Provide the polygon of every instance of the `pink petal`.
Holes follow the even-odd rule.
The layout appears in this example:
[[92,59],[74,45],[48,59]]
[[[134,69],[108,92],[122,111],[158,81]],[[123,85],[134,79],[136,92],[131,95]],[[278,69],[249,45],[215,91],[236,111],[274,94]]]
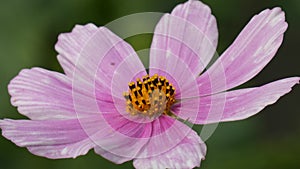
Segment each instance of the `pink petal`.
[[[1,127],[3,136],[15,143],[17,145],[23,147],[27,147],[29,151],[36,155],[45,157],[53,159],[64,158],[74,158],[80,155],[86,154],[90,149],[94,147],[94,143],[90,140],[77,119],[65,120],[48,120],[44,121],[22,120],[13,120],[8,119],[0,121],[0,127]],[[95,120],[92,118],[87,120],[92,124],[95,124]]]
[[[190,143],[189,137],[194,133],[191,128],[190,128],[178,121],[169,117],[163,116],[156,120],[151,123],[139,124],[121,120],[116,116],[112,116],[111,118],[115,119],[111,125],[116,127],[113,129],[104,129],[110,131],[115,131],[105,137],[101,136],[102,140],[95,149],[95,152],[99,154],[105,158],[118,164],[123,163],[130,160],[135,159],[155,157],[169,151],[175,147],[180,144]],[[196,143],[193,148],[193,153],[198,152],[199,146],[199,142],[196,141]],[[196,165],[200,164],[199,160],[197,155]],[[201,153],[206,150],[201,149]],[[188,138],[186,134],[190,134]],[[123,134],[124,135],[120,135],[119,132]],[[103,142],[104,139],[108,141]],[[199,139],[198,135],[196,138]],[[102,133],[101,131],[98,133]]]
[[[196,79],[197,76],[193,75],[193,74],[187,64],[186,64],[179,58],[175,56],[171,53],[167,51],[161,50],[157,50],[156,53],[162,56],[162,55],[166,55],[166,62],[159,62],[160,66],[158,67],[163,67],[163,69],[151,67],[150,70],[150,75],[152,75],[156,73],[159,75],[164,76],[168,79],[170,83],[172,83],[175,88],[175,99],[178,100],[186,98],[197,97],[200,95]],[[165,64],[167,65],[162,65]]]
[[[73,75],[80,76],[74,79],[81,78],[88,81],[85,83],[94,82],[90,84],[98,83],[106,87],[110,86],[113,78],[114,74],[121,73],[132,72],[125,75],[131,75],[132,77],[137,73],[142,70],[144,70],[144,67],[134,50],[130,45],[106,28],[104,27],[100,27],[90,40],[86,44],[82,49],[80,56],[77,61],[75,74]],[[121,70],[117,69],[123,62],[127,62],[128,66],[126,70]],[[128,60],[126,59],[131,58]]]
[[[192,131],[182,140],[182,141],[173,148],[170,150],[164,153],[157,156],[146,158],[141,158],[135,159],[133,163],[135,168],[140,169],[154,169],[177,168],[191,169],[195,167],[200,167],[201,160],[205,160],[204,159],[206,152],[206,146],[204,142],[199,137],[196,132]],[[161,147],[156,147],[159,148]]]
[[118,131],[108,126],[105,128],[101,128],[96,136],[92,139],[97,146],[95,148],[95,152],[105,158],[115,163],[120,164],[130,160],[134,159],[141,150],[147,143],[151,134],[151,123],[149,124],[124,123],[125,121],[116,120],[116,123],[120,123]]
[[[149,128],[147,124],[141,124],[127,119],[123,116],[124,112],[128,114],[123,106],[125,104],[125,100],[123,96],[123,92],[128,91],[128,84],[136,75],[145,75],[146,73],[143,66],[135,52],[130,45],[104,27],[99,28],[83,49],[78,60],[76,67],[73,85],[75,89],[84,87],[86,92],[90,95],[94,95],[94,99],[88,100],[89,107],[97,108],[101,113],[101,118],[104,125],[94,126],[99,131],[103,131],[97,134],[93,140],[97,145],[95,152],[114,162],[119,163],[133,159],[148,140],[148,138],[151,132],[151,125]],[[80,114],[82,110],[76,108],[78,104],[81,105],[83,101],[86,102],[75,95],[74,97],[76,111]],[[115,155],[120,156],[117,158],[111,155]],[[119,105],[122,109],[117,109]],[[88,125],[83,123],[83,126]]]
[[45,119],[68,119],[77,118],[73,107],[72,94],[72,85],[70,80],[65,75],[58,73],[39,68],[34,68],[32,69],[25,69],[20,72],[10,83],[8,87],[11,97],[11,101],[12,105],[17,106],[20,113],[27,116],[32,119],[38,120]]
[[[84,130],[93,138],[91,138],[99,148],[95,148],[96,152],[108,159],[118,163],[134,158],[148,140],[151,133],[151,126],[148,128],[148,123],[142,124],[126,119],[121,113],[126,113],[124,108],[120,110],[115,108],[119,105],[125,105],[125,101],[123,96],[123,92],[128,90],[128,82],[138,75],[145,75],[146,73],[143,66],[135,52],[130,45],[107,29],[101,26],[83,48],[77,61],[73,78],[73,86],[75,91],[79,90],[83,88],[86,94],[94,98],[86,100],[81,99],[81,96],[73,92],[74,100],[74,104],[77,114],[82,114],[83,109],[76,107],[79,105],[88,105],[86,109],[98,110],[99,113],[97,119],[101,119],[101,125],[97,125],[92,128],[98,130],[97,134],[93,135],[94,134],[88,130]],[[113,158],[109,155],[106,155],[106,152],[120,156],[121,160]],[[84,122],[80,122],[84,129],[86,129],[89,124]]]
[[[31,69],[25,69],[20,72],[18,76],[13,79],[8,86],[9,92],[11,96],[11,101],[12,105],[18,107],[18,111],[22,114],[34,120],[55,119],[74,119],[80,116],[81,117],[91,114],[97,113],[99,109],[92,109],[92,107],[89,107],[88,102],[92,97],[87,95],[83,88],[76,88],[79,90],[72,89],[72,83],[70,79],[66,76],[62,74],[55,72],[39,68],[33,68]],[[77,104],[75,108],[82,110],[80,115],[74,110],[73,96],[71,95],[75,95],[82,100],[81,104]]]
[[[249,80],[259,73],[273,57],[277,51],[283,40],[283,34],[286,30],[288,25],[285,21],[285,13],[279,8],[275,8],[271,10],[267,9],[252,18],[233,43],[209,69],[198,79],[198,83],[201,88],[202,95],[205,95],[222,91],[238,86]],[[226,79],[226,85],[219,83],[219,79]],[[215,86],[215,88],[212,92],[211,85]]]
[[136,158],[149,158],[158,156],[167,152],[175,148],[179,144],[183,141],[185,140],[186,136],[187,136],[194,131],[189,127],[181,122],[171,117],[163,115],[158,118],[154,121],[152,123],[152,128],[151,137],[145,146]]
[[193,118],[197,118],[196,124],[200,124],[215,123],[223,121],[230,121],[241,120],[252,116],[256,114],[269,105],[274,103],[282,96],[288,93],[295,84],[299,83],[300,77],[293,77],[279,80],[265,85],[260,87],[243,89],[231,91],[226,92],[204,97],[200,99],[200,108],[197,117],[190,117]]
[[126,157],[114,154],[101,148],[101,147],[98,146],[94,148],[95,152],[96,153],[100,155],[106,159],[111,161],[117,164],[121,164],[127,161],[129,161],[133,159],[134,158]]
[[[130,121],[126,119],[122,116],[116,113],[108,113],[104,116],[97,119],[104,119],[99,126],[97,125],[90,129],[88,123],[81,123],[83,127],[88,130],[85,130],[96,145],[95,150],[96,153],[111,161],[119,164],[130,160],[134,159],[148,141],[151,136],[152,128],[151,123],[138,123]],[[98,133],[94,134],[93,133],[95,129]]]
[[[127,119],[123,116],[124,112],[128,114],[123,106],[125,104],[125,100],[123,96],[123,92],[128,91],[128,83],[137,75],[145,75],[146,73],[144,67],[132,47],[123,40],[104,27],[101,27],[86,44],[83,48],[75,68],[73,82],[73,86],[76,91],[82,88],[84,88],[86,95],[92,95],[93,99],[86,100],[82,100],[80,96],[74,95],[74,105],[77,113],[80,114],[85,110],[77,107],[77,105],[87,104],[89,108],[98,110],[102,114],[99,114],[99,119],[103,119],[101,125],[93,127],[99,131],[93,138],[93,140],[99,148],[95,148],[95,151],[106,158],[117,163],[123,162],[129,159],[133,159],[147,141],[151,131],[151,125],[149,128],[147,124],[141,124]],[[122,159],[116,159],[109,154],[117,154]],[[83,122],[82,121],[83,126],[89,125]],[[90,135],[93,135],[89,131],[85,131]],[[119,105],[121,105],[121,109],[117,109]]]
[[72,77],[73,75],[74,68],[79,55],[82,49],[85,44],[92,36],[97,30],[96,26],[92,24],[88,24],[83,26],[81,25],[76,25],[73,29],[71,33],[66,33],[60,34],[58,38],[58,42],[56,43],[55,48],[59,55],[57,56],[58,60],[67,76]]
[[[127,85],[129,81],[124,81],[124,78],[117,78],[113,81],[114,76],[119,76],[128,78],[132,79],[136,75],[140,73],[144,75],[146,74],[144,67],[135,52],[130,45],[107,29],[103,27],[100,27],[90,40],[86,44],[83,48],[77,61],[76,67],[74,73],[73,84],[74,90],[80,90],[84,89],[84,92],[88,95],[90,95],[94,98],[90,100],[88,102],[89,107],[98,108],[97,101],[107,100],[107,97],[111,97],[112,92],[116,97],[123,98],[123,92],[129,90]],[[74,95],[75,108],[77,105],[82,105],[82,102],[87,102],[86,100],[82,100],[81,98]],[[76,111],[81,111],[79,110],[76,108]],[[117,91],[117,93],[113,93]]]
[[[98,145],[95,149],[96,152],[105,158],[119,164],[132,159],[141,158],[147,158],[156,156],[169,151],[185,140],[187,135],[192,132],[192,129],[188,127],[184,124],[172,118],[166,116],[162,116],[157,119],[151,123],[136,123],[126,120],[121,116],[114,114],[107,114],[104,118],[111,122],[103,128],[103,126],[95,126],[95,130],[99,132],[92,140]],[[110,116],[110,121],[107,116]]]
[[[156,26],[150,53],[150,66],[159,69],[164,70],[167,65],[173,66],[168,61],[174,58],[168,58],[168,53],[172,53],[175,57],[179,57],[185,64],[187,64],[194,76],[198,76],[208,64],[216,50],[218,38],[218,32],[215,17],[211,13],[210,8],[206,5],[199,1],[190,1],[177,6],[170,15],[168,14],[164,15]],[[169,51],[164,53],[157,53],[157,50]]]

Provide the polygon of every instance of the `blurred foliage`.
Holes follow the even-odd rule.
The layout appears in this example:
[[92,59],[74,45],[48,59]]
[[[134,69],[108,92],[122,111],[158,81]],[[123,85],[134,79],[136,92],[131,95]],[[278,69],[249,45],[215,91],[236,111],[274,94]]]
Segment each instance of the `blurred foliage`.
[[[170,12],[178,3],[185,2],[181,0],[155,0],[149,1],[125,0],[62,0],[58,1],[48,0],[31,0],[23,1],[15,0],[7,1],[1,0],[0,5],[0,54],[1,58],[0,65],[0,103],[1,111],[0,118],[21,118],[15,108],[10,105],[7,87],[9,80],[16,76],[21,69],[36,66],[63,72],[56,59],[56,53],[54,47],[59,33],[71,31],[75,24],[85,24],[91,22],[101,26],[120,17],[138,12]],[[299,144],[300,138],[299,107],[299,86],[293,92],[274,105],[265,109],[259,115],[244,121],[225,123],[220,125],[212,137],[207,141],[208,149],[207,159],[202,164],[202,169],[267,169],[271,168],[282,169],[300,169],[300,148]],[[272,61],[259,75],[243,86],[255,86],[288,76],[299,75],[299,66],[300,60],[298,46],[300,25],[299,21],[300,13],[300,1],[296,0],[281,1],[277,0],[254,0],[250,1],[230,0],[223,1],[217,0],[204,0],[205,3],[209,4],[218,22],[220,38],[218,50],[219,54],[226,49],[253,15],[264,9],[279,6],[283,8],[286,13],[289,29],[286,34],[284,42],[276,57]],[[51,160],[32,155],[24,148],[20,148],[0,136],[0,159],[1,169],[16,169],[23,168],[52,169],[71,168],[75,169],[90,168],[133,168],[131,161],[121,165],[115,165],[90,151],[88,155],[73,159]],[[137,50],[145,49],[150,46],[152,35],[147,34],[131,37],[126,39]],[[147,58],[143,63],[147,64]]]

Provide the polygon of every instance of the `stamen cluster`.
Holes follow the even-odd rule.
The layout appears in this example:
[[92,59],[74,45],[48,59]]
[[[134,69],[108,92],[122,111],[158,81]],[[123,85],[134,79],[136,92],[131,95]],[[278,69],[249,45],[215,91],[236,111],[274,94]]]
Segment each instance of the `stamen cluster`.
[[155,115],[168,114],[170,109],[171,105],[175,103],[175,89],[171,83],[163,76],[159,76],[156,74],[151,77],[148,75],[144,76],[142,82],[138,77],[136,82],[131,82],[128,84],[129,88],[129,92],[124,92],[124,98],[125,96],[127,106],[126,111],[132,115],[145,115],[151,117]]

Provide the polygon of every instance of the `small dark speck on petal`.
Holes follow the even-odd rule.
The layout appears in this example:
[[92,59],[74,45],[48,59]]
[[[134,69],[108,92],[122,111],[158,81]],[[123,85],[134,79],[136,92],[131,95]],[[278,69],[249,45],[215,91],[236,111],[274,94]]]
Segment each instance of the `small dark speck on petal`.
[[110,65],[114,66],[116,64],[113,62],[111,62]]

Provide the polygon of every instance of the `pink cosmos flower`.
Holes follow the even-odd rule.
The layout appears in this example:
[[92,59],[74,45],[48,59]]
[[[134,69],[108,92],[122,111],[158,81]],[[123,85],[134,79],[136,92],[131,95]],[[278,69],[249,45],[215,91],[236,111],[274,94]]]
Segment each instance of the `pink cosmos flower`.
[[76,26],[71,33],[61,34],[55,47],[58,53],[58,60],[64,70],[65,74],[50,71],[40,68],[24,69],[11,82],[8,87],[12,104],[17,107],[19,112],[29,118],[29,120],[17,120],[5,119],[0,121],[3,136],[22,147],[27,147],[30,152],[36,155],[53,159],[66,158],[73,158],[87,153],[90,149],[94,149],[96,153],[109,160],[118,164],[131,160],[136,168],[193,168],[200,165],[206,154],[206,145],[195,132],[183,122],[188,121],[194,124],[205,124],[244,119],[256,114],[268,105],[275,103],[281,96],[291,91],[291,87],[300,82],[300,77],[286,78],[258,87],[234,90],[229,90],[246,82],[258,74],[273,57],[283,41],[283,34],[287,28],[284,12],[279,8],[268,9],[253,17],[231,45],[212,66],[205,70],[215,52],[217,46],[218,34],[216,21],[209,7],[198,1],[191,0],[176,7],[171,14],[165,14],[156,26],[150,52],[150,61],[149,76],[132,47],[116,35],[104,27],[97,27],[91,23],[84,26]]

